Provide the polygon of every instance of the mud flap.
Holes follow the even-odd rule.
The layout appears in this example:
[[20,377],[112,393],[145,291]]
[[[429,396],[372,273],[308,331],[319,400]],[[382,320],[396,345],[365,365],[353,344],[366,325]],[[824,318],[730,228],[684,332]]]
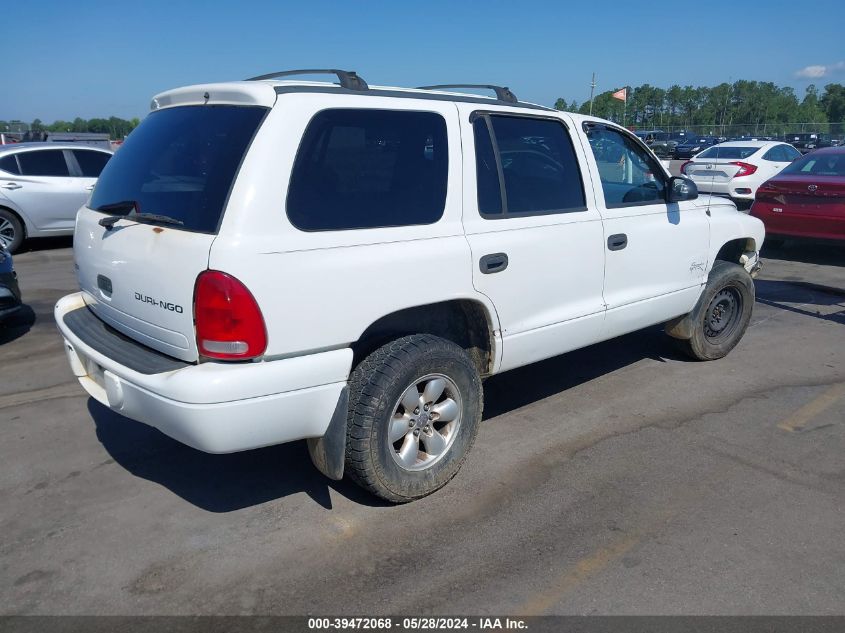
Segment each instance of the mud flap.
[[311,438],[307,439],[308,450],[313,463],[318,470],[330,479],[337,480],[342,479],[344,471],[346,434],[347,430],[348,392],[348,386],[344,386],[341,392],[332,418],[324,436],[317,438]]

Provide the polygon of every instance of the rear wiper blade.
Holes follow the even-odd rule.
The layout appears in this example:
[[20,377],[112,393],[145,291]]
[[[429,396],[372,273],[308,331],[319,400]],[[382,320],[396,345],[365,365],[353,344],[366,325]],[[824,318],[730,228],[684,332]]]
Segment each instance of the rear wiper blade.
[[99,220],[99,224],[108,230],[112,229],[115,223],[121,219],[130,215],[138,213],[138,203],[134,200],[125,200],[112,203],[103,204],[93,210],[97,211],[117,214]]
[[[136,201],[129,200],[103,205],[97,208],[96,211],[115,212],[119,213],[99,220],[99,224],[107,229],[112,229],[117,222],[122,219],[126,219],[141,223],[155,223],[177,225],[184,225],[183,221],[162,214],[146,213],[141,213],[137,211],[138,205]],[[129,211],[125,214],[120,214],[119,211]]]
[[95,208],[94,210],[104,212],[112,212],[116,213],[125,212],[138,212],[138,202],[134,200],[124,200],[116,202],[105,204]]

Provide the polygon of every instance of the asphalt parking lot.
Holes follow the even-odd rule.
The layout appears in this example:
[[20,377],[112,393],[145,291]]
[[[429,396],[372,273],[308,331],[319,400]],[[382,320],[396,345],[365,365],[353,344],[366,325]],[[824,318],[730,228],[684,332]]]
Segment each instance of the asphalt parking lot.
[[312,468],[302,443],[216,457],[196,452],[143,425],[116,416],[86,396],[70,374],[51,315],[54,301],[76,287],[68,241],[53,241],[15,258],[28,309],[0,338],[0,614],[463,614],[843,614],[845,595],[845,252],[841,247],[797,246],[766,254],[752,325],[737,349],[721,362],[695,363],[679,357],[657,327],[495,377],[486,383],[485,419],[473,452],[458,477],[438,494],[398,508],[379,503],[347,482],[328,482]]

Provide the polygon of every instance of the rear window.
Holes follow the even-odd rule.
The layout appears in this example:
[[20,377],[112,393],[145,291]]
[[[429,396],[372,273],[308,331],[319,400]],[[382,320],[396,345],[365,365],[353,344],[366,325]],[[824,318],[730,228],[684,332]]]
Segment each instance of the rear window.
[[821,176],[829,176],[840,177],[845,176],[845,154],[834,153],[832,154],[811,154],[803,158],[792,163],[780,172],[782,174],[795,174]]
[[259,107],[231,106],[183,106],[152,112],[129,136],[121,148],[108,162],[100,175],[89,206],[93,209],[122,202],[134,201],[140,212],[165,215],[183,222],[179,229],[207,233],[216,232],[237,171],[249,144],[267,110]]
[[698,158],[709,158],[740,159],[744,159],[759,151],[760,147],[725,146],[716,146],[708,149],[698,155]]
[[444,211],[447,186],[448,152],[445,119],[437,113],[427,112],[363,109],[328,109],[315,115],[304,134],[291,175],[287,201],[287,214],[293,225],[304,231],[340,230],[430,224],[439,220]]

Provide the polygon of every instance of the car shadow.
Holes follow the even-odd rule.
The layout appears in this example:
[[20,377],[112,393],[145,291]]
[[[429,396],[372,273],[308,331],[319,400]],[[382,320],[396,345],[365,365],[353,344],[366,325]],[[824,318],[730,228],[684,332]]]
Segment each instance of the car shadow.
[[28,239],[22,244],[22,248],[15,254],[21,254],[29,252],[34,252],[57,249],[70,248],[73,244],[73,236],[69,235],[67,236],[62,236],[38,238],[32,238]]
[[336,482],[328,479],[318,472],[311,463],[305,442],[301,441],[237,453],[214,455],[191,448],[165,435],[151,426],[123,417],[89,397],[88,408],[95,425],[97,437],[112,458],[133,475],[158,483],[192,504],[210,512],[225,513],[253,506],[298,493],[304,493],[324,508],[332,509],[330,490],[334,489],[344,496],[365,505],[376,506],[384,504],[346,479]]
[[663,333],[663,325],[652,327],[493,376],[485,382],[485,398],[484,419],[496,417],[567,390],[645,359],[650,359],[660,362],[690,360],[675,349],[670,338]]
[[845,290],[821,287],[810,282],[798,281],[764,280],[757,279],[755,283],[756,291],[756,302],[778,309],[831,322],[845,325]]
[[[302,492],[325,508],[332,509],[331,490],[362,505],[381,506],[388,504],[365,492],[349,480],[332,481],[320,474],[311,463],[304,441],[230,454],[214,455],[195,450],[172,439],[152,427],[123,417],[93,399],[88,399],[88,408],[95,425],[97,437],[112,458],[133,475],[158,483],[192,504],[209,512],[222,513],[231,512]],[[485,388],[485,419],[503,414],[646,358],[662,360],[679,358],[660,328],[649,329],[496,376],[487,381]]]
[[782,242],[768,243],[764,241],[761,256],[766,259],[845,267],[845,251],[841,244],[817,241],[792,239],[786,239]]
[[9,316],[0,324],[0,346],[4,345],[21,337],[31,330],[37,320],[36,313],[30,305],[22,304],[20,310]]

